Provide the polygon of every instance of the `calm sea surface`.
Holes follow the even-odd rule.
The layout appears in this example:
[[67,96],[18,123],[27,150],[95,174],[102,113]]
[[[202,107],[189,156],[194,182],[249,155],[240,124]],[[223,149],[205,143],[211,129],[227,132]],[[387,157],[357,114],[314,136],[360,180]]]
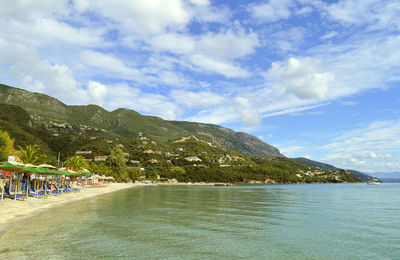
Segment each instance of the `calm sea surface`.
[[66,206],[44,211],[33,217],[23,219],[3,233],[0,239],[0,259],[181,259],[380,259],[400,259],[400,184],[385,184],[374,186],[363,184],[316,184],[312,185],[278,185],[215,187],[159,186],[134,188],[104,195],[93,199],[70,204]]

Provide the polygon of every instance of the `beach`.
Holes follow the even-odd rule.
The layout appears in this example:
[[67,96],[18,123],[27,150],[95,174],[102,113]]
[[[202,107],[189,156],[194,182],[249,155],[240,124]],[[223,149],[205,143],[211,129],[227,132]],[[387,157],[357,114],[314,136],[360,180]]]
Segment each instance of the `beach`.
[[85,188],[78,192],[74,192],[64,193],[60,195],[56,196],[52,195],[45,198],[38,198],[30,197],[22,201],[15,201],[11,199],[6,198],[0,202],[0,224],[1,226],[12,223],[15,220],[22,217],[26,217],[35,213],[40,210],[62,205],[67,203],[74,202],[80,200],[87,199],[104,194],[124,189],[131,188],[137,186],[151,185],[152,184],[130,183],[112,183],[99,188]]

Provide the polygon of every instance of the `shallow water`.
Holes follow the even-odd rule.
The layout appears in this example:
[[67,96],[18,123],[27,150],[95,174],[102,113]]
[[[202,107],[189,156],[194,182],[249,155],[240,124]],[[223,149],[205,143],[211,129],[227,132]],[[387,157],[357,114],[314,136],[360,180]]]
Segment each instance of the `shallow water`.
[[385,184],[374,186],[363,184],[315,184],[313,185],[274,185],[219,187],[169,186],[138,187],[100,196],[96,198],[41,212],[34,217],[23,219],[7,229],[0,239],[0,259],[133,259],[160,259],[191,259],[195,258],[216,259],[400,259],[400,184]]

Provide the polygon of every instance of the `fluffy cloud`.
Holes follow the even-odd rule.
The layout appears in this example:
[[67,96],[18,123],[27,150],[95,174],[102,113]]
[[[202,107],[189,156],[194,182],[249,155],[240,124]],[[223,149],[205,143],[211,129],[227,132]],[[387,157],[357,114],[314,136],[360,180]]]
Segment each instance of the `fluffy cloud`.
[[378,0],[371,0],[367,1],[363,0],[343,0],[330,5],[325,8],[331,19],[338,21],[345,25],[349,26],[354,25],[359,26],[367,24],[370,29],[393,29],[398,30],[400,27],[400,19],[398,15],[400,8],[400,4],[398,1],[392,0],[385,1],[385,4]]
[[253,107],[249,100],[245,98],[241,97],[236,97],[234,101],[235,107],[240,116],[241,119],[245,126],[257,126],[261,124],[261,120],[260,115],[257,109]]
[[197,108],[210,107],[214,106],[219,105],[225,101],[224,97],[215,93],[209,92],[195,92],[180,90],[175,90],[170,93],[170,95],[174,100],[176,103],[184,105],[185,107],[192,108]]
[[192,18],[188,10],[184,1],[180,0],[159,0],[145,1],[147,0],[137,1],[123,0],[119,1],[107,0],[97,0],[95,1],[91,1],[91,8],[94,8],[104,16],[116,21],[121,26],[128,32],[132,32],[140,34],[144,32],[149,33],[158,33],[162,32],[166,29],[183,29],[189,22]]
[[322,159],[339,167],[350,168],[356,168],[367,172],[380,171],[395,171],[400,167],[400,163],[393,163],[393,158],[399,158],[400,156],[398,148],[400,147],[400,119],[389,121],[375,121],[364,127],[344,133],[333,139],[331,143],[323,147],[328,151],[333,151]]
[[89,66],[100,69],[104,72],[108,72],[111,77],[120,78],[132,80],[139,80],[140,75],[141,77],[140,71],[134,68],[127,67],[121,60],[111,55],[93,51],[83,51],[81,54],[81,58],[83,63]]
[[126,84],[117,84],[113,85],[105,85],[107,94],[105,98],[105,108],[112,110],[123,107],[132,109],[146,114],[158,116],[168,120],[173,120],[178,118],[182,115],[183,111],[180,107],[173,103],[172,100],[164,96],[157,94],[146,93],[137,88],[130,86]]
[[291,15],[290,8],[292,5],[292,0],[270,0],[265,3],[259,4],[253,4],[248,7],[248,10],[251,14],[253,18],[262,21],[271,22],[275,22],[282,19],[287,19]]
[[325,97],[328,91],[330,84],[334,81],[334,77],[333,73],[321,71],[320,66],[321,61],[310,58],[299,59],[291,58],[285,63],[272,63],[272,66],[267,75],[268,79],[273,80],[278,88],[284,88],[286,92],[294,95],[302,99],[321,99]]
[[79,83],[74,79],[71,69],[65,65],[59,64],[52,64],[47,60],[41,58],[38,52],[28,47],[21,44],[10,44],[0,39],[1,65],[7,64],[9,65],[2,68],[3,73],[6,73],[10,79],[17,83],[19,87],[33,91],[36,91],[49,94],[71,104],[78,104],[86,101],[83,94],[85,92],[79,88]]
[[90,98],[90,102],[96,104],[100,106],[103,105],[107,92],[107,87],[104,85],[100,83],[92,81],[91,80],[88,84],[88,91]]
[[298,146],[294,145],[296,146],[280,147],[279,148],[280,152],[286,156],[290,157],[294,155],[296,153],[303,150],[303,147],[299,146]]
[[152,49],[161,52],[166,52],[181,56],[180,58],[186,63],[190,63],[195,70],[204,71],[208,73],[217,73],[229,78],[244,77],[250,75],[245,69],[241,68],[240,64],[234,62],[235,60],[252,54],[259,45],[258,35],[252,32],[246,33],[244,29],[239,26],[234,30],[221,31],[217,33],[210,33],[194,36],[181,33],[167,33],[156,35],[149,40]]

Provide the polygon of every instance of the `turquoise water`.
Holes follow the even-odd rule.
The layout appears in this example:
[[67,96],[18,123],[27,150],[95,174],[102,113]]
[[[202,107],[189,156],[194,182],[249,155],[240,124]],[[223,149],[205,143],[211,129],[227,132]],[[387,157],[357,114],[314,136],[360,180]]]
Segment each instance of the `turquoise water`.
[[374,186],[363,184],[316,184],[312,185],[272,185],[221,187],[169,186],[139,187],[100,196],[96,198],[41,212],[34,217],[23,219],[8,229],[0,239],[0,259],[195,259],[394,259],[400,259],[400,184],[385,184]]

